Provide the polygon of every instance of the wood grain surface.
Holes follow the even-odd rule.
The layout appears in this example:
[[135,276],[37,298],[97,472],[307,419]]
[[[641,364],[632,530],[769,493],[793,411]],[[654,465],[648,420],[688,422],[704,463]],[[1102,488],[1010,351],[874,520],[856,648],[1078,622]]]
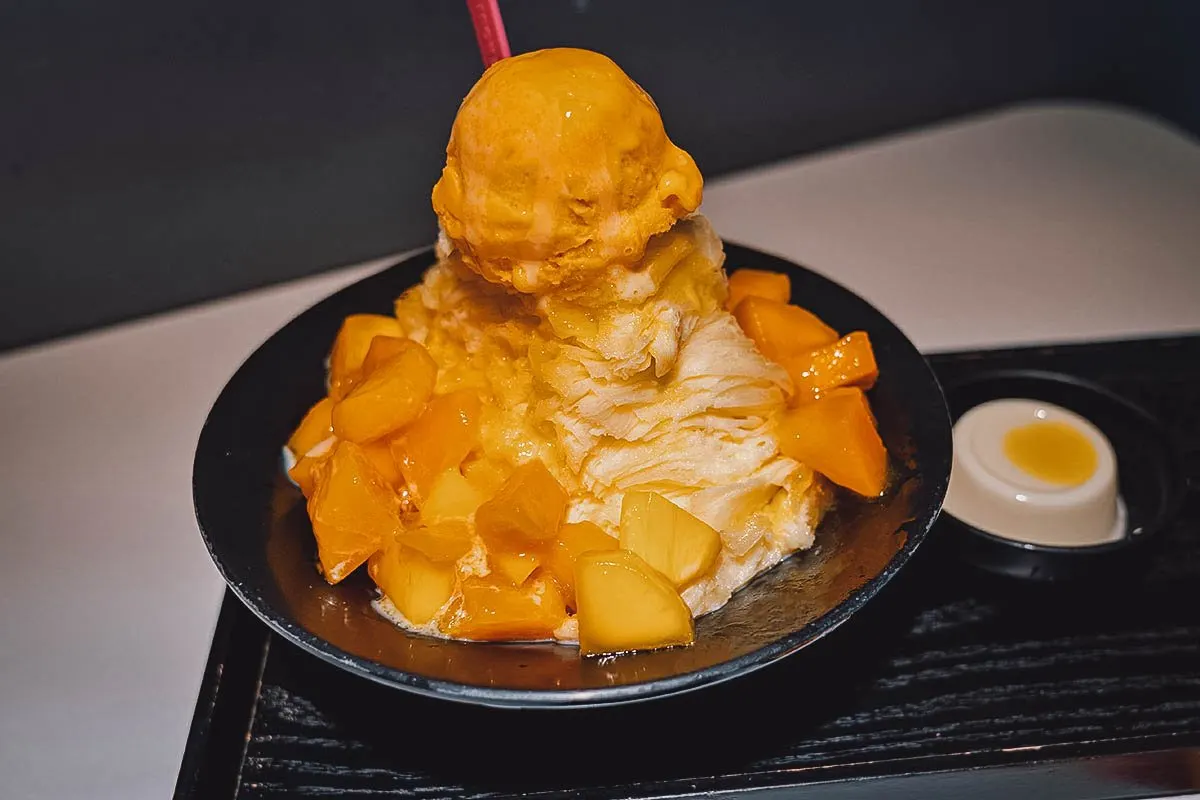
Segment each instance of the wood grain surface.
[[[1041,586],[990,577],[955,561],[942,524],[905,571],[849,623],[812,648],[752,676],[697,693],[633,706],[583,711],[525,712],[478,709],[410,696],[344,674],[274,637],[229,598],[181,775],[178,797],[501,797],[532,794],[549,796],[650,797],[815,785],[825,781],[1020,764],[1048,758],[1090,765],[1072,785],[1078,796],[1128,796],[1187,788],[1200,778],[1193,746],[1200,744],[1200,512],[1195,487],[1200,476],[1200,337],[939,356],[931,360],[946,383],[984,368],[1034,367],[1066,372],[1102,383],[1158,415],[1175,437],[1190,484],[1182,513],[1156,543],[1146,562],[1120,576],[1065,586]],[[1122,772],[1137,760],[1089,761],[1095,757],[1170,749],[1178,766],[1150,778]],[[1072,796],[1048,790],[1040,796]]]

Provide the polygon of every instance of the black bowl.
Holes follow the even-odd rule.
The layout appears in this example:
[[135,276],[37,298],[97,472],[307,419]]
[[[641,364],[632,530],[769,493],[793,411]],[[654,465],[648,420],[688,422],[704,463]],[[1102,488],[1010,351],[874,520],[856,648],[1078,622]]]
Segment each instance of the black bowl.
[[306,410],[324,394],[324,360],[343,317],[353,313],[390,313],[394,298],[417,281],[435,257],[428,250],[344,289],[307,310],[276,333],[245,361],[218,397],[201,433],[194,462],[194,500],[199,527],[215,563],[234,593],[278,634],[307,651],[346,670],[384,684],[445,699],[492,706],[527,707],[584,707],[628,702],[693,690],[746,674],[804,648],[841,624],[876,594],[909,560],[937,517],[947,485],[951,459],[951,429],[944,397],[928,364],[901,331],[867,302],[835,283],[788,261],[734,245],[726,245],[726,268],[749,267],[786,272],[792,279],[793,297],[840,331],[865,330],[872,340],[881,375],[870,397],[883,437],[898,466],[898,479],[885,499],[867,504],[845,496],[821,526],[814,549],[790,558],[737,593],[725,607],[698,620],[694,646],[601,659],[581,658],[573,647],[551,644],[487,644],[444,641],[407,633],[380,617],[369,605],[374,593],[367,578],[359,573],[329,587],[316,572],[314,543],[302,496],[281,471],[280,449]]
[[1022,398],[1048,402],[1075,412],[1095,425],[1110,442],[1116,455],[1118,491],[1126,508],[1126,528],[1122,539],[1089,546],[1052,546],[1025,542],[984,531],[946,512],[942,518],[952,546],[963,560],[994,575],[1043,582],[1054,582],[1096,579],[1103,581],[1115,573],[1129,574],[1150,551],[1157,534],[1170,524],[1178,513],[1186,490],[1180,456],[1167,429],[1145,409],[1097,384],[1067,374],[1037,370],[1002,370],[976,373],[946,387],[945,393],[954,423],[969,410],[987,401],[1005,398]]

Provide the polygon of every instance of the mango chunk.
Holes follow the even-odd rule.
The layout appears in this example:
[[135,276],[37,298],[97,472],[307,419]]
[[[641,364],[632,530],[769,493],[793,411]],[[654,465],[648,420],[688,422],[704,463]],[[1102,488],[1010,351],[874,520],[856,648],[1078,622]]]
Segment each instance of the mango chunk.
[[467,522],[463,520],[447,520],[428,525],[424,525],[404,531],[397,536],[397,541],[404,546],[419,552],[431,561],[437,563],[455,563],[473,548],[473,538]]
[[391,450],[388,441],[380,440],[360,445],[364,453],[376,468],[389,485],[395,488],[401,484],[402,478],[399,470],[392,456]]
[[644,491],[628,491],[623,498],[620,522],[620,547],[635,553],[670,580],[674,587],[683,587],[708,573],[714,565],[721,548],[720,534],[710,526],[657,493]]
[[320,455],[308,456],[301,456],[288,471],[288,475],[297,485],[306,499],[310,498],[315,488],[315,469],[329,454],[325,453]]
[[733,310],[746,297],[758,297],[786,304],[790,301],[791,293],[790,279],[787,274],[747,268],[734,270],[730,275],[728,282],[729,292],[726,303],[726,309]]
[[504,464],[498,461],[486,458],[478,458],[463,464],[461,471],[464,476],[475,486],[488,497],[494,496],[510,475],[512,471]]
[[429,489],[427,499],[419,506],[422,522],[433,523],[442,520],[465,519],[475,512],[487,498],[454,467],[444,471],[435,479]]
[[534,459],[516,468],[492,499],[479,506],[476,515],[477,531],[490,550],[522,550],[526,545],[547,541],[556,535],[565,512],[568,498],[566,492],[540,460]]
[[454,592],[456,576],[453,565],[439,564],[427,558],[420,552],[398,544],[393,544],[371,556],[368,565],[368,573],[372,579],[406,619],[417,625],[423,625],[429,622],[450,599]]
[[432,398],[422,413],[394,443],[392,449],[393,457],[415,498],[419,501],[427,494],[434,479],[449,468],[457,468],[479,442],[481,402],[478,394],[472,390],[459,390]]
[[879,497],[886,487],[888,464],[887,452],[878,432],[865,394],[858,387],[845,387],[830,391],[820,400],[798,406],[787,411],[781,419],[778,434],[780,451],[820,473],[834,483],[867,497]]
[[595,523],[586,521],[575,523],[566,523],[562,525],[554,542],[550,547],[547,567],[562,593],[565,601],[570,608],[575,608],[575,562],[582,553],[597,550],[613,550],[619,548],[618,540],[608,534]]
[[334,433],[340,438],[359,443],[371,441],[397,431],[415,420],[423,411],[434,387],[437,370],[436,364],[421,345],[410,340],[405,340],[405,349],[382,365],[368,378],[355,386],[351,392],[335,404],[332,410],[332,422]]
[[361,449],[354,442],[341,441],[327,458],[323,459],[313,470],[314,489],[308,500],[307,508],[317,545],[322,572],[329,583],[337,584],[401,531],[398,498]]
[[336,401],[345,396],[360,379],[360,371],[373,339],[377,336],[402,337],[404,333],[398,320],[394,317],[372,314],[356,314],[347,316],[343,322],[335,339],[330,356],[329,388],[331,397]]
[[597,336],[599,327],[593,312],[585,307],[564,300],[547,298],[544,302],[543,309],[546,319],[557,338],[564,339],[576,338],[586,342]]
[[521,586],[538,567],[542,561],[542,557],[535,552],[527,551],[521,552],[497,551],[488,553],[489,563],[492,569],[516,586]]
[[805,356],[788,356],[781,362],[791,377],[796,390],[794,402],[804,402],[819,399],[823,393],[842,386],[854,386],[870,390],[878,376],[878,369],[869,338],[865,332],[856,331],[836,341]]
[[404,343],[409,341],[406,337],[383,335],[377,335],[372,339],[360,369],[361,379],[367,379],[374,371],[392,358],[403,352],[408,346]]
[[331,415],[333,403],[331,399],[327,397],[320,400],[309,409],[287,442],[287,446],[295,458],[299,459],[323,441],[333,435]]
[[721,271],[716,268],[707,254],[699,251],[693,251],[681,260],[672,270],[660,286],[658,297],[688,307],[694,308],[706,315],[721,307],[727,296],[727,281]]
[[809,311],[801,307],[755,296],[750,296],[741,300],[734,309],[733,314],[743,331],[757,346],[760,352],[769,359],[780,363],[786,356],[805,355],[816,349],[834,342],[838,339],[838,333]]
[[535,579],[523,587],[513,586],[506,578],[489,576],[483,578],[470,577],[463,580],[461,603],[449,624],[449,632],[452,636],[481,641],[508,640],[545,640],[553,637],[554,632],[566,618],[566,609],[560,594],[551,580]]
[[580,650],[583,655],[599,655],[691,644],[695,637],[691,611],[667,578],[634,553],[626,550],[586,551],[576,559],[576,595]]
[[643,271],[651,277],[655,284],[661,285],[679,264],[696,249],[692,239],[675,231],[668,231],[652,238],[648,243],[640,267]]

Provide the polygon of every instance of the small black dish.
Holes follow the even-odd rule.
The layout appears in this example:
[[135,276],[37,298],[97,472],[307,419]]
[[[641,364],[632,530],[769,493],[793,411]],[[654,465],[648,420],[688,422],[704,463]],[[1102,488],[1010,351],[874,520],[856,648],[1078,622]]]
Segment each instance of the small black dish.
[[870,336],[880,373],[870,396],[882,437],[901,468],[893,489],[882,500],[867,503],[845,498],[821,526],[818,546],[773,568],[739,591],[726,606],[698,620],[696,645],[605,659],[581,659],[577,648],[551,644],[483,644],[435,639],[405,632],[372,610],[373,589],[361,570],[335,586],[326,585],[315,568],[315,546],[303,498],[280,469],[280,448],[308,408],[324,394],[324,360],[343,318],[352,313],[390,313],[395,297],[418,281],[435,259],[431,248],[343,289],[293,319],[248,357],[220,393],[200,434],[194,461],[193,490],[198,525],[214,562],[236,596],[285,640],[351,673],[399,689],[470,704],[522,708],[590,707],[630,702],[704,688],[753,672],[816,643],[870,601],[910,559],[937,517],[949,478],[951,449],[949,417],[940,386],[926,360],[892,322],[855,293],[795,263],[726,242],[726,267],[748,267],[788,273],[795,297],[838,330],[864,331]]
[[1145,409],[1101,386],[1067,374],[1033,370],[1008,370],[977,373],[969,378],[943,387],[954,424],[969,410],[985,402],[1011,397],[1044,401],[1071,410],[1092,422],[1109,440],[1116,454],[1118,491],[1127,509],[1126,535],[1118,541],[1079,547],[1050,546],[1017,541],[984,531],[953,516],[948,510],[941,516],[957,555],[976,567],[1006,577],[1048,582],[1107,576],[1116,570],[1136,569],[1137,559],[1148,551],[1155,536],[1170,523],[1180,509],[1185,489],[1181,460],[1165,427]]

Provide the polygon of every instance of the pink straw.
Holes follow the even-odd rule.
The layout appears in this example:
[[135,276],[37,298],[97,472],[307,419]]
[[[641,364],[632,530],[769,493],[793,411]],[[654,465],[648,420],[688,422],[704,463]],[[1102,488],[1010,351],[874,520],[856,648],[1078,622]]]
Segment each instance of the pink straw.
[[510,49],[497,0],[466,0],[472,19],[485,68],[489,67],[498,60],[511,56]]

